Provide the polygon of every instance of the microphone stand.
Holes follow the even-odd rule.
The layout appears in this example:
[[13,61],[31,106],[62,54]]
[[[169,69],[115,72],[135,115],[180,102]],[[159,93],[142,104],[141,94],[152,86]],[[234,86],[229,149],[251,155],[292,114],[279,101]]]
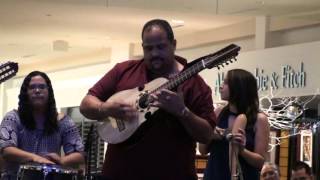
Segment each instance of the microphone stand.
[[232,142],[233,134],[231,132],[227,131],[225,133],[225,137],[227,141],[229,141],[230,154],[229,161],[231,166],[230,171],[231,169],[231,180],[243,180],[243,176],[240,162],[239,161],[239,157],[238,151],[239,151],[238,147],[235,151],[233,144],[232,146]]

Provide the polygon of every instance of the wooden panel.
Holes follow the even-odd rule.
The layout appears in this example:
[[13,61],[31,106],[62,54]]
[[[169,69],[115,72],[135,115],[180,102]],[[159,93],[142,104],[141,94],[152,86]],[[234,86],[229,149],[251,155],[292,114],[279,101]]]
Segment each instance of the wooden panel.
[[288,148],[284,147],[286,148],[282,148],[281,146],[280,151],[280,157],[288,157]]
[[203,173],[206,167],[207,163],[208,156],[196,155],[195,165],[196,169],[196,172],[199,173]]
[[201,169],[205,169],[206,168],[207,160],[198,160],[196,164],[196,167]]
[[[281,140],[281,146],[284,147],[288,147],[289,143],[289,138],[284,138],[282,139]],[[284,137],[289,135],[289,132],[287,131],[281,131],[281,136]]]
[[287,177],[287,167],[281,167],[279,168],[281,177]]
[[[282,139],[281,139],[279,156],[279,160],[280,178],[282,180],[287,180],[288,172],[288,160],[289,148],[288,150],[289,144],[289,138],[284,138]],[[281,136],[283,137],[288,136],[289,131],[281,131]]]
[[281,167],[287,167],[288,165],[288,158],[281,158],[280,156],[279,165]]
[[281,147],[287,147],[288,149],[289,145],[289,139],[287,138],[283,139],[281,139]]

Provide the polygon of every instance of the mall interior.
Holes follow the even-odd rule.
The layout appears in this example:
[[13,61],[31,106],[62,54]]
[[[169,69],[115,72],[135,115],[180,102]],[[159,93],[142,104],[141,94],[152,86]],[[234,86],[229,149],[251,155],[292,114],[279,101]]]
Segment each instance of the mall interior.
[[[81,101],[88,91],[101,77],[118,63],[131,59],[139,59],[144,56],[141,44],[141,31],[144,24],[151,19],[159,18],[167,20],[173,29],[177,43],[176,54],[185,58],[190,62],[198,58],[216,52],[232,43],[241,47],[236,61],[221,68],[212,68],[198,73],[211,88],[214,108],[226,103],[221,99],[219,89],[228,70],[238,68],[247,70],[255,76],[258,87],[260,110],[267,115],[270,128],[268,155],[267,160],[279,166],[280,180],[289,180],[294,163],[301,160],[311,167],[314,179],[320,180],[320,64],[320,0],[301,1],[297,0],[245,0],[241,1],[221,0],[203,0],[199,1],[187,0],[164,0],[160,1],[136,0],[0,0],[0,50],[1,76],[6,70],[3,65],[10,63],[18,63],[18,69],[15,69],[14,75],[7,78],[0,76],[0,122],[7,112],[18,107],[18,97],[22,81],[29,72],[39,70],[47,73],[52,82],[58,111],[69,115],[76,124],[85,145],[89,137],[91,141],[90,148],[89,166],[93,173],[99,174],[102,169],[107,143],[97,133],[100,123],[85,117],[81,114],[79,108]],[[203,179],[209,155],[201,155],[196,148],[195,168],[199,179]]]

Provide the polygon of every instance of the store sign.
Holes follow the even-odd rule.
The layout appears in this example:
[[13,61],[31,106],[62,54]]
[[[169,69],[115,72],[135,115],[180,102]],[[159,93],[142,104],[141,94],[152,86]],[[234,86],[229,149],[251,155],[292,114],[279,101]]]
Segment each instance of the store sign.
[[[275,90],[281,88],[302,88],[306,86],[306,73],[304,70],[304,65],[302,61],[299,68],[297,69],[292,68],[290,65],[285,65],[280,67],[281,73],[273,72],[270,74],[266,74],[264,70],[265,69],[257,68],[254,70],[254,74],[257,81],[258,90],[261,91],[269,90],[271,88]],[[218,76],[215,85],[216,85],[215,89],[215,93],[219,95],[219,88],[223,81],[225,75],[223,71],[222,73],[218,73]]]
[[272,89],[285,88],[302,88],[306,86],[306,73],[304,70],[303,66],[303,62],[302,62],[299,69],[297,70],[293,69],[290,65],[286,65],[281,67],[281,74],[277,74],[276,72],[273,72],[269,75],[264,74],[264,70],[262,69],[256,68],[255,71],[255,76],[257,80],[258,88],[258,89],[263,91],[267,90],[271,87]]

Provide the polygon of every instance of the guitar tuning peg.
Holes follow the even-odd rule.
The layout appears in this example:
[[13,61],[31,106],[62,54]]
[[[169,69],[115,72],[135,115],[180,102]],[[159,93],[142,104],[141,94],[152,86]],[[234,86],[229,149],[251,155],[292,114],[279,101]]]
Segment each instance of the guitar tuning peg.
[[217,69],[220,70],[220,66],[218,64]]
[[230,63],[226,62],[225,64],[228,65]]
[[237,58],[232,58],[236,61],[237,61]]
[[222,67],[225,67],[223,66],[225,65],[221,64]]

